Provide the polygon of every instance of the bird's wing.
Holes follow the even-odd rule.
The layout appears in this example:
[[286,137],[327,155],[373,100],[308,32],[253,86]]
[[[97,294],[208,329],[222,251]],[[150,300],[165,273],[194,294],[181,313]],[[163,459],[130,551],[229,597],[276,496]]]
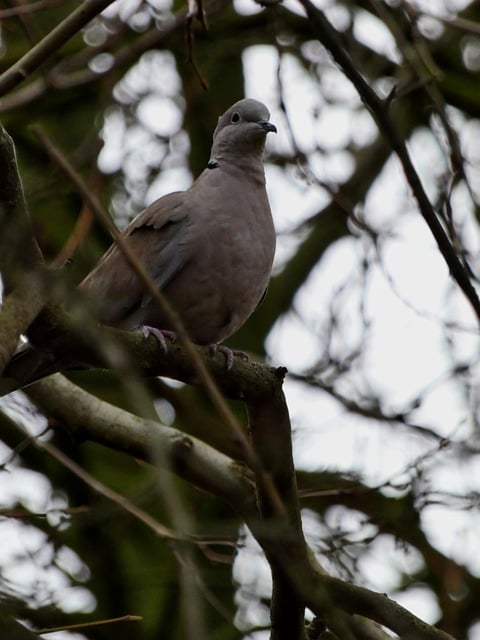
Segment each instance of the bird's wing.
[[[188,258],[187,246],[184,241],[188,222],[188,217],[185,205],[185,192],[176,192],[163,197],[145,209],[124,231],[124,238],[145,268],[157,287],[161,290],[183,266]],[[129,326],[128,320],[139,308],[147,303],[150,298],[145,292],[145,288],[129,264],[118,246],[114,244],[107,251],[96,266],[81,283],[79,288],[86,293],[93,302],[98,318],[102,323],[121,326]]]

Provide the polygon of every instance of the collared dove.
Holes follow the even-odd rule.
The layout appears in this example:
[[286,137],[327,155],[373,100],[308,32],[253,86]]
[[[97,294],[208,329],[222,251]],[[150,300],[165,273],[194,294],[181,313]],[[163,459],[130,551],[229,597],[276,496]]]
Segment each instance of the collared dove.
[[[252,99],[243,99],[231,106],[219,119],[214,133],[211,154],[207,167],[187,191],[171,193],[158,199],[137,216],[124,231],[124,237],[146,268],[151,278],[180,316],[191,339],[199,345],[218,343],[230,336],[244,324],[261,300],[268,286],[275,248],[275,233],[265,186],[263,155],[267,132],[276,132],[276,128],[269,120],[269,110],[261,103]],[[118,247],[114,243],[78,287],[92,300],[97,319],[104,324],[130,330],[145,326],[158,330],[173,330],[159,305],[152,299]],[[22,386],[53,372],[51,364],[46,372],[37,366]],[[7,378],[16,358],[23,357],[21,351],[4,372]]]

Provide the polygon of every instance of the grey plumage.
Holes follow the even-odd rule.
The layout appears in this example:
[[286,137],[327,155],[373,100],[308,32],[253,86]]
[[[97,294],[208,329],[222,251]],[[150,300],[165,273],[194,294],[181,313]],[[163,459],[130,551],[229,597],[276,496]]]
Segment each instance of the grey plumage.
[[[263,155],[267,132],[277,130],[269,121],[269,112],[263,104],[255,100],[245,99],[234,104],[220,117],[213,136],[213,145],[208,166],[187,191],[171,193],[157,200],[142,212],[124,231],[124,236],[146,268],[158,288],[162,290],[183,321],[193,341],[198,344],[218,343],[236,331],[249,317],[261,299],[268,284],[275,248],[275,233],[265,186]],[[97,318],[101,323],[131,330],[146,325],[162,330],[173,330],[158,305],[153,301],[117,246],[113,244],[79,286],[92,300]]]

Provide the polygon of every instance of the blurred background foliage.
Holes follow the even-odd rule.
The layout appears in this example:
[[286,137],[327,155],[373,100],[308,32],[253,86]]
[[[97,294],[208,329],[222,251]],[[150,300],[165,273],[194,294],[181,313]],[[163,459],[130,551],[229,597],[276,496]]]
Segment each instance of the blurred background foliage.
[[[122,226],[156,196],[187,185],[206,165],[217,116],[246,93],[266,100],[281,134],[268,146],[267,177],[280,237],[276,273],[263,306],[228,344],[283,364],[277,340],[290,341],[293,351],[298,332],[282,334],[265,350],[267,336],[289,318],[302,323],[320,350],[303,365],[290,366],[294,382],[319,398],[333,398],[343,413],[379,426],[388,434],[401,431],[408,439],[425,435],[424,445],[413,449],[409,468],[398,483],[388,479],[376,484],[352,467],[313,465],[298,474],[312,542],[337,575],[369,586],[376,581],[364,573],[365,559],[380,554],[396,576],[386,578],[386,590],[435,604],[426,609],[440,626],[459,639],[472,638],[480,617],[479,569],[440,550],[424,529],[424,508],[434,502],[471,513],[479,507],[477,488],[437,492],[428,478],[429,463],[439,451],[453,446],[452,464],[472,465],[478,456],[475,372],[477,343],[461,372],[452,346],[451,377],[460,376],[470,431],[455,442],[426,420],[417,432],[411,412],[422,403],[423,387],[402,406],[365,383],[362,355],[370,326],[361,323],[361,295],[339,312],[347,282],[331,293],[320,330],[302,316],[299,298],[307,282],[348,238],[359,250],[357,277],[364,292],[370,271],[367,247],[380,253],[391,226],[369,219],[367,201],[392,160],[388,143],[376,132],[360,101],[317,41],[300,5],[294,0],[261,8],[251,0],[205,2],[208,30],[192,21],[193,44],[189,47],[184,2],[119,0],[65,45],[15,89],[0,99],[0,118],[14,140],[36,236],[47,260],[53,260],[70,236],[79,217],[85,222],[85,238],[67,271],[73,283],[79,280],[109,243],[104,233],[93,223],[73,185],[51,161],[31,126],[40,124]],[[144,618],[48,637],[101,639],[134,637],[140,640],[198,638],[191,625],[211,640],[245,637],[249,627],[267,626],[268,579],[239,564],[232,575],[233,547],[191,549],[185,555],[94,491],[49,456],[22,439],[15,422],[47,428],[48,419],[18,397],[3,405],[0,417],[2,480],[5,486],[0,527],[6,527],[0,555],[0,598],[4,610],[38,629],[136,614]],[[479,184],[474,165],[478,151],[465,160],[468,149],[477,144],[480,107],[480,3],[437,3],[442,19],[431,17],[428,3],[337,0],[319,3],[339,31],[342,43],[369,82],[386,98],[396,126],[407,140],[426,130],[441,142],[444,165],[428,164],[424,174],[447,227],[455,188],[468,186],[469,200],[460,217],[469,221],[465,228],[452,221],[452,242],[478,274],[477,233]],[[89,443],[77,443],[57,429],[51,440],[92,475],[168,525],[175,518],[160,495],[157,471],[125,456]],[[5,71],[78,6],[77,2],[46,0],[30,3],[14,0],[0,3],[0,66]],[[233,455],[236,446],[203,396],[194,389],[159,381],[151,384],[159,417]],[[197,535],[240,543],[241,557],[252,546],[235,516],[224,505],[178,480],[169,480]],[[82,371],[74,380],[112,403],[130,406],[114,374]],[[339,107],[349,114],[348,133],[335,131],[341,120],[332,119],[332,135],[338,134],[338,143],[322,142],[317,131],[324,114]],[[315,411],[295,386],[294,423],[301,433],[302,415]],[[194,610],[179,574],[186,571],[202,605]],[[287,182],[298,197],[277,210]],[[274,62],[266,82],[262,73],[266,49]],[[259,82],[247,55],[258,52]],[[381,197],[388,206],[397,193],[385,191]],[[307,297],[313,308],[318,304],[310,286]],[[301,103],[305,82],[312,100]],[[12,629],[0,633],[1,638],[14,637]],[[445,321],[446,342],[454,343]],[[392,334],[391,341],[409,339]]]

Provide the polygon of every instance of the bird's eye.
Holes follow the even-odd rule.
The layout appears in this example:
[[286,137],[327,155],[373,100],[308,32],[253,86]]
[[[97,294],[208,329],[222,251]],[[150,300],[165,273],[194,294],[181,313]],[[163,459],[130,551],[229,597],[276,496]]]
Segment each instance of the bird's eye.
[[240,114],[238,112],[234,112],[231,117],[231,122],[233,123],[237,123],[240,119]]

